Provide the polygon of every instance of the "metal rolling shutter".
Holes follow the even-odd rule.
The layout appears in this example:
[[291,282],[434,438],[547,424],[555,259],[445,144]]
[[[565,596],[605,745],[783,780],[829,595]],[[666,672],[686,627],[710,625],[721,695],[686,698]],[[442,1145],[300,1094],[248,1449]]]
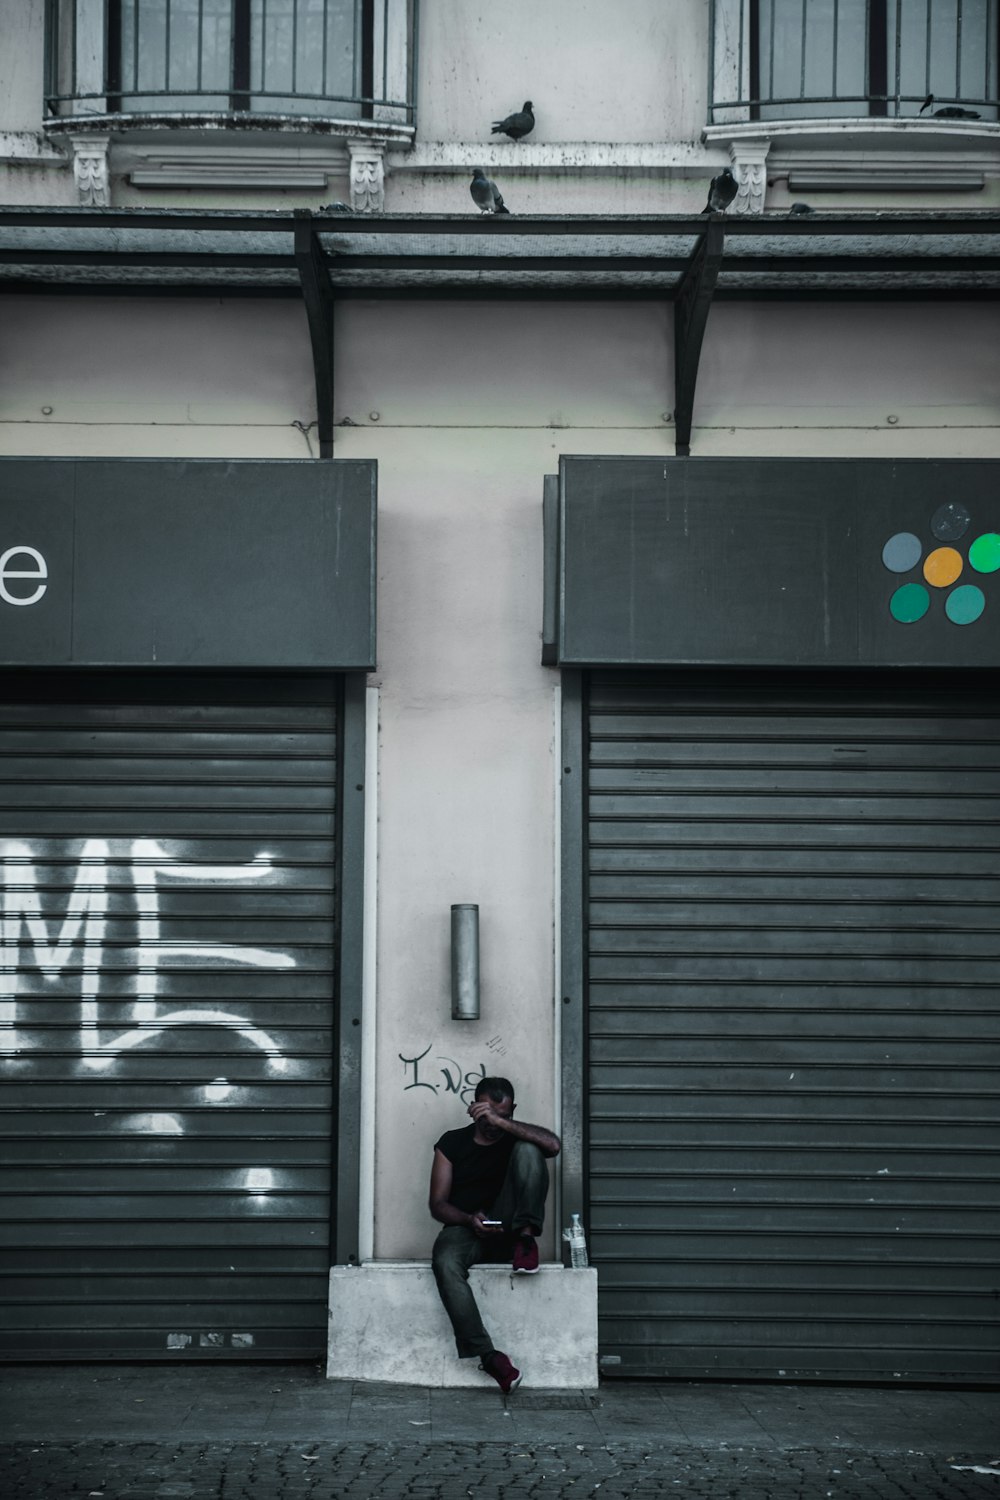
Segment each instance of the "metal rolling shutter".
[[983,1380],[997,1378],[998,1177],[1000,717],[994,684],[887,678],[749,681],[623,673],[592,678],[589,716],[589,1213],[594,1259],[600,1270],[600,1353],[622,1361],[617,1373],[683,1376]]
[[314,1356],[326,1347],[330,1217],[337,683],[333,680],[220,676],[154,679],[109,675],[48,679],[3,678],[0,711],[0,847],[4,916],[0,1011],[4,1213],[0,1230],[1,1347],[7,1358],[249,1358]]

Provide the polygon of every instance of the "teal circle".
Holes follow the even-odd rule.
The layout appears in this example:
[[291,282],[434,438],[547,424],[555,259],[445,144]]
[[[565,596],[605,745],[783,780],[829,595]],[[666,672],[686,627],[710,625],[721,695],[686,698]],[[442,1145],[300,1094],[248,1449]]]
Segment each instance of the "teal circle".
[[985,596],[980,588],[971,584],[961,586],[953,590],[946,599],[945,610],[947,616],[954,624],[965,625],[973,622],[981,616],[985,607]]
[[929,592],[921,585],[914,583],[906,583],[896,590],[891,598],[889,608],[894,619],[901,623],[913,623],[921,619],[926,613],[930,604]]
[[1000,567],[1000,535],[994,532],[982,534],[974,540],[969,549],[969,562],[974,570],[983,574],[996,572]]
[[900,532],[892,536],[884,545],[882,552],[883,565],[891,572],[899,574],[909,571],[920,561],[923,549],[922,544],[917,536],[912,533]]

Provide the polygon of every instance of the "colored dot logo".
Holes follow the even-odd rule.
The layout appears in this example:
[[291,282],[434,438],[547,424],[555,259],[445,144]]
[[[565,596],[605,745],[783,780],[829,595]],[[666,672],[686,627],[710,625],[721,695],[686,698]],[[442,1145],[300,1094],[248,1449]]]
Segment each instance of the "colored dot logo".
[[980,617],[985,607],[985,598],[982,590],[972,585],[963,585],[948,595],[945,604],[946,615],[953,623],[960,624],[972,623]]
[[996,533],[985,533],[975,539],[969,550],[969,562],[974,570],[983,574],[993,573],[1000,569],[1000,536]]
[[923,574],[928,583],[937,588],[946,588],[956,581],[961,574],[963,567],[963,560],[960,553],[952,547],[940,547],[932,551],[924,561]]
[[926,589],[915,583],[906,583],[896,590],[890,602],[890,612],[899,623],[914,623],[926,614],[930,605],[930,598]]
[[931,519],[930,529],[938,544],[925,553],[920,537],[911,532],[898,532],[888,539],[882,548],[882,562],[887,571],[898,576],[913,572],[919,565],[923,582],[901,581],[889,600],[890,615],[901,624],[914,624],[928,614],[934,595],[944,593],[944,612],[949,621],[957,625],[969,625],[979,619],[986,607],[986,595],[977,584],[962,579],[967,567],[975,574],[985,575],[1000,571],[1000,533],[984,532],[972,539],[965,556],[957,544],[963,541],[971,525],[970,513],[960,502],[952,501],[938,507]]

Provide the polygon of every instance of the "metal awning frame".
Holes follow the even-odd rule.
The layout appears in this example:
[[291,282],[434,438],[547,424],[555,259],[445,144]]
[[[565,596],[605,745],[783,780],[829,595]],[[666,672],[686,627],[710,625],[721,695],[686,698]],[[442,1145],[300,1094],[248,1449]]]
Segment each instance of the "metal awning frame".
[[724,252],[724,229],[722,217],[713,215],[704,235],[699,239],[692,254],[674,304],[675,406],[675,451],[678,456],[689,456],[696,383],[703,338]]
[[[306,309],[316,384],[320,457],[333,456],[333,343],[335,302],[345,298],[480,298],[610,300],[623,297],[673,303],[676,452],[689,454],[699,358],[713,300],[1000,299],[1000,214],[914,212],[739,216],[590,216],[360,215],[296,210],[292,213],[129,209],[0,208],[0,291],[302,297]],[[636,244],[660,238],[680,254],[636,253]],[[578,241],[586,253],[552,253],[567,237]],[[116,271],[133,273],[126,282],[106,279]],[[74,231],[85,231],[78,246],[65,244]],[[753,254],[754,242],[770,241],[765,253]],[[941,254],[933,254],[935,241],[948,241]],[[144,248],[129,247],[137,232]],[[94,231],[108,242],[95,248]],[[743,253],[726,248],[738,239]],[[818,240],[825,249],[809,253]]]
[[317,400],[317,428],[320,452],[319,456],[324,459],[333,457],[333,421],[334,399],[333,371],[334,335],[334,301],[332,289],[322,250],[308,211],[298,211],[295,215],[295,258],[309,326]]

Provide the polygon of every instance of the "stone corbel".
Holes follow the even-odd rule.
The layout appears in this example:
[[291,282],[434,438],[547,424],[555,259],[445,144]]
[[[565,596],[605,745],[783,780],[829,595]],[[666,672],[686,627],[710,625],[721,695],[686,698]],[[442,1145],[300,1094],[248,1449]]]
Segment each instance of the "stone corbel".
[[745,139],[740,138],[731,142],[729,148],[734,174],[739,184],[738,193],[731,211],[737,214],[763,214],[767,179],[766,174],[766,161],[770,147],[770,139],[766,137]]
[[110,207],[110,196],[108,150],[110,137],[106,135],[87,134],[69,135],[73,153],[74,175],[81,206]]
[[347,143],[350,157],[350,190],[352,211],[356,213],[384,213],[385,143],[380,141],[349,139]]

